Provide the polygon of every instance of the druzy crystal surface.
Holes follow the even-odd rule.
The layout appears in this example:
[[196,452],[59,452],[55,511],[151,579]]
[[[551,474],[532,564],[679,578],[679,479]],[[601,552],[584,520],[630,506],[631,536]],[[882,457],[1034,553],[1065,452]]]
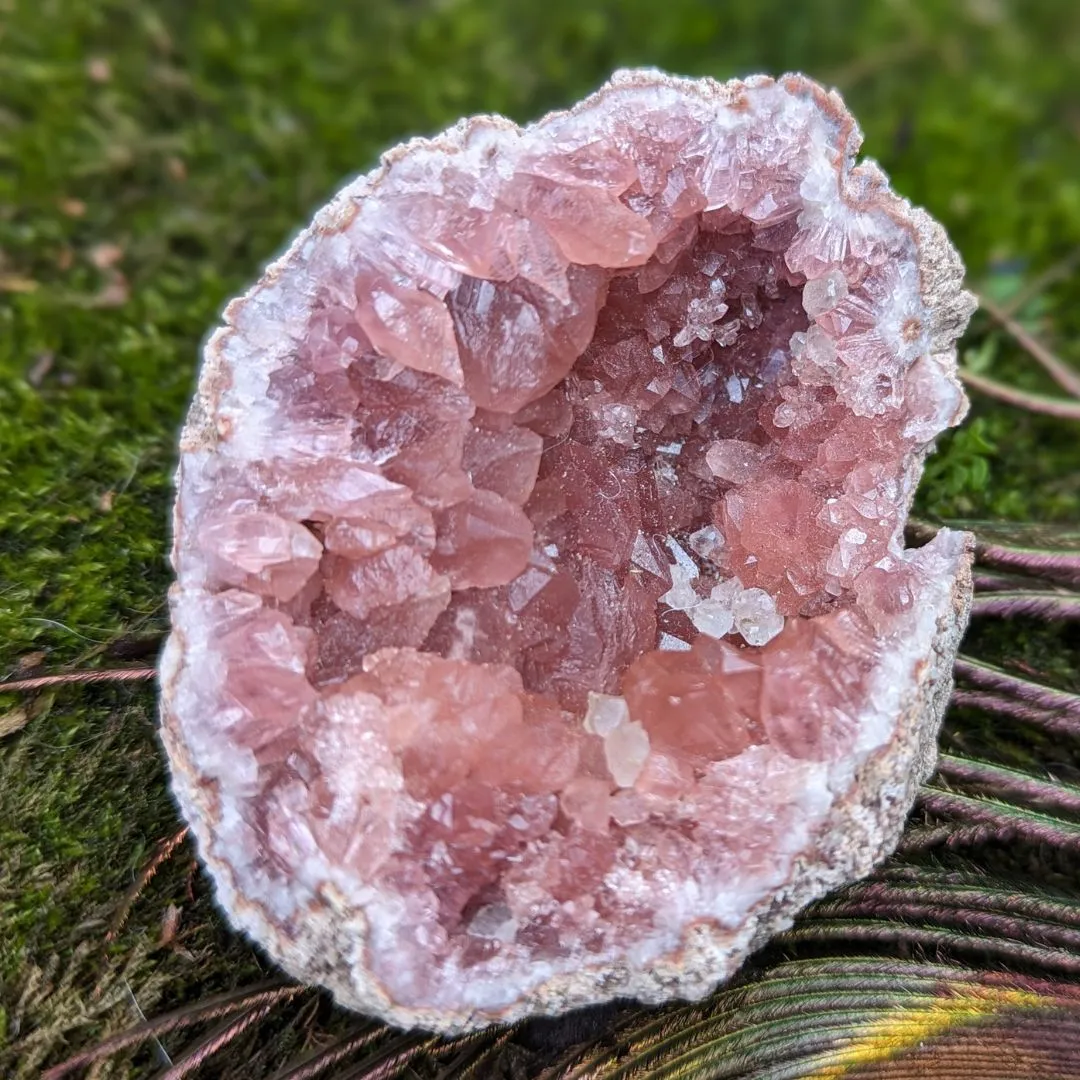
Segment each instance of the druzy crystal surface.
[[163,665],[163,728],[178,795],[229,915],[296,975],[328,985],[344,1004],[446,1030],[613,997],[700,996],[814,895],[866,869],[890,847],[928,764],[965,609],[967,538],[944,531],[925,549],[904,550],[904,518],[928,447],[965,409],[952,347],[971,310],[958,260],[938,226],[890,192],[873,163],[854,164],[859,135],[839,100],[801,77],[721,84],[623,72],[590,100],[525,129],[481,117],[389,153],[380,170],[347,186],[246,297],[234,302],[210,343],[182,446],[176,513],[172,634]]

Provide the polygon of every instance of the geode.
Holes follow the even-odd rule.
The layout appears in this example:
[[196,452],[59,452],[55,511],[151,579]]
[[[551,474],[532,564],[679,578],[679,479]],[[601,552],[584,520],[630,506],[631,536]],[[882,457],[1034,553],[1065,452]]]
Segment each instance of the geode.
[[904,550],[904,522],[926,452],[966,410],[953,348],[973,308],[959,259],[939,225],[892,193],[875,163],[854,163],[861,136],[839,98],[800,76],[721,83],[623,71],[579,106],[526,127],[483,116],[389,152],[378,169],[344,188],[247,295],[231,303],[209,343],[182,442],[176,506],[171,636],[162,662],[163,732],[176,793],[229,918],[297,978],[327,986],[343,1005],[444,1032],[628,995],[647,1002],[703,996],[810,901],[867,871],[894,847],[918,785],[929,773],[970,592],[970,538],[944,529],[922,549]]

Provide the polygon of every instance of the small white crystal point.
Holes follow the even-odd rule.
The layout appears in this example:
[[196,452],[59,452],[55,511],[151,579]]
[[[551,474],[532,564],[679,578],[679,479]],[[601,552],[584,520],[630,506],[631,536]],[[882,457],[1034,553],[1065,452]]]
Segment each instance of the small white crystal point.
[[839,269],[833,269],[820,278],[809,280],[803,288],[802,303],[805,311],[811,319],[834,309],[848,294],[848,285],[845,275]]
[[721,638],[730,632],[734,625],[734,616],[730,606],[719,603],[711,599],[706,599],[691,610],[690,617],[693,624],[700,632],[714,638]]
[[692,647],[690,643],[681,638],[666,632],[662,632],[660,636],[658,647],[660,651],[689,651]]
[[687,539],[690,547],[699,557],[706,559],[717,559],[724,549],[724,537],[720,530],[714,525],[709,524],[690,534]]
[[635,720],[621,725],[611,732],[604,741],[604,753],[609,772],[617,785],[624,788],[633,786],[640,774],[648,758],[650,750],[650,740],[642,724]]
[[591,734],[605,737],[630,719],[629,709],[626,701],[623,697],[593,692],[588,693],[588,703],[583,722],[585,730]]
[[742,591],[733,603],[735,627],[748,644],[758,646],[764,645],[778,635],[784,627],[784,618],[777,611],[774,599],[764,590],[757,588],[751,588]]

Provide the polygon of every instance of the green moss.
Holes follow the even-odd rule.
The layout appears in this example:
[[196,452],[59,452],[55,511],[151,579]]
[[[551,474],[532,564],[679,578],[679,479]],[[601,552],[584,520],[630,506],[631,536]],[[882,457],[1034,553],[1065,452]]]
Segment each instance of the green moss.
[[[437,130],[465,112],[501,111],[521,121],[580,97],[618,64],[653,64],[691,74],[729,75],[797,69],[839,85],[898,189],[943,220],[966,257],[976,285],[1003,298],[1080,243],[1080,145],[1073,88],[1080,63],[1080,7],[1051,0],[863,4],[857,0],[732,4],[703,0],[650,1],[382,0],[314,6],[301,0],[41,0],[0,2],[0,675],[38,649],[55,670],[117,653],[117,644],[163,631],[169,489],[175,436],[192,386],[198,346],[226,297],[241,287],[350,173],[368,168],[381,149],[406,135]],[[120,972],[150,995],[144,1007],[244,978],[257,961],[226,935],[204,895],[186,899],[186,861],[163,872],[115,945],[104,948],[104,925],[147,852],[176,826],[154,735],[151,688],[62,690],[53,708],[0,745],[0,1001],[9,1031],[49,1030],[58,1046],[56,995],[29,993],[26,983],[44,972],[74,998]],[[978,400],[970,426],[943,439],[919,499],[922,510],[937,514],[1059,520],[1079,515],[1077,428]],[[1055,283],[1023,315],[1066,359],[1080,361],[1080,278]],[[980,319],[964,345],[998,377],[1042,392],[1051,388],[1019,350]],[[194,961],[154,947],[160,915],[169,901],[181,905]],[[116,268],[99,269],[102,244],[120,250]],[[0,715],[16,703],[0,695]]]

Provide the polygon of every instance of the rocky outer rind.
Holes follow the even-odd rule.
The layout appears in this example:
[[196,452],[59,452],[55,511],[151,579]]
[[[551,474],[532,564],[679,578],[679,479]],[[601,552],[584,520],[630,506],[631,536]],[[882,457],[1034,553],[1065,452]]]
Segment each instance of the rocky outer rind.
[[[605,961],[546,979],[501,1010],[412,1008],[393,1000],[370,969],[367,953],[368,926],[364,913],[331,884],[325,882],[307,908],[278,923],[238,885],[234,868],[212,842],[229,810],[216,781],[201,776],[174,706],[181,677],[192,678],[192,659],[184,629],[175,625],[161,662],[162,736],[171,766],[174,792],[217,887],[217,900],[233,922],[297,979],[326,986],[343,1006],[380,1015],[397,1024],[453,1032],[536,1014],[550,1014],[626,995],[654,1004],[675,997],[697,999],[734,973],[749,954],[785,928],[800,910],[830,890],[864,875],[894,849],[919,787],[934,768],[937,733],[949,698],[952,662],[967,621],[971,590],[971,537],[943,531],[936,542],[943,570],[916,634],[902,645],[912,669],[904,671],[890,736],[833,777],[834,804],[791,865],[786,883],[755,905],[736,929],[705,920],[687,927],[681,948],[647,965]],[[303,274],[305,246],[315,237],[333,237],[352,222],[358,201],[376,194],[389,166],[418,150],[459,153],[473,133],[486,128],[515,132],[519,129],[501,118],[473,118],[434,140],[416,140],[387,154],[381,169],[347,186],[247,295],[228,306],[226,324],[208,341],[198,388],[180,444],[184,455],[207,457],[232,438],[235,410],[221,403],[235,376],[226,343],[237,335],[244,311],[257,307],[286,273]],[[848,156],[843,174],[852,201],[878,205],[917,236],[920,291],[931,320],[927,330],[928,350],[955,379],[955,342],[975,304],[962,287],[963,266],[939,225],[884,188],[884,179],[872,162],[850,168],[861,137],[839,99],[796,75],[780,81],[787,91],[814,98],[822,112],[835,121]],[[767,78],[721,85],[708,80],[692,83],[649,72],[620,73],[609,86],[571,111],[570,116],[595,107],[611,89],[668,87],[699,96],[721,108],[730,107],[746,89],[772,84]],[[288,354],[292,342],[253,341],[267,356]],[[908,500],[921,467],[922,454],[910,460]],[[177,536],[185,525],[183,498],[176,503]],[[953,423],[959,420],[967,404],[960,393]]]

